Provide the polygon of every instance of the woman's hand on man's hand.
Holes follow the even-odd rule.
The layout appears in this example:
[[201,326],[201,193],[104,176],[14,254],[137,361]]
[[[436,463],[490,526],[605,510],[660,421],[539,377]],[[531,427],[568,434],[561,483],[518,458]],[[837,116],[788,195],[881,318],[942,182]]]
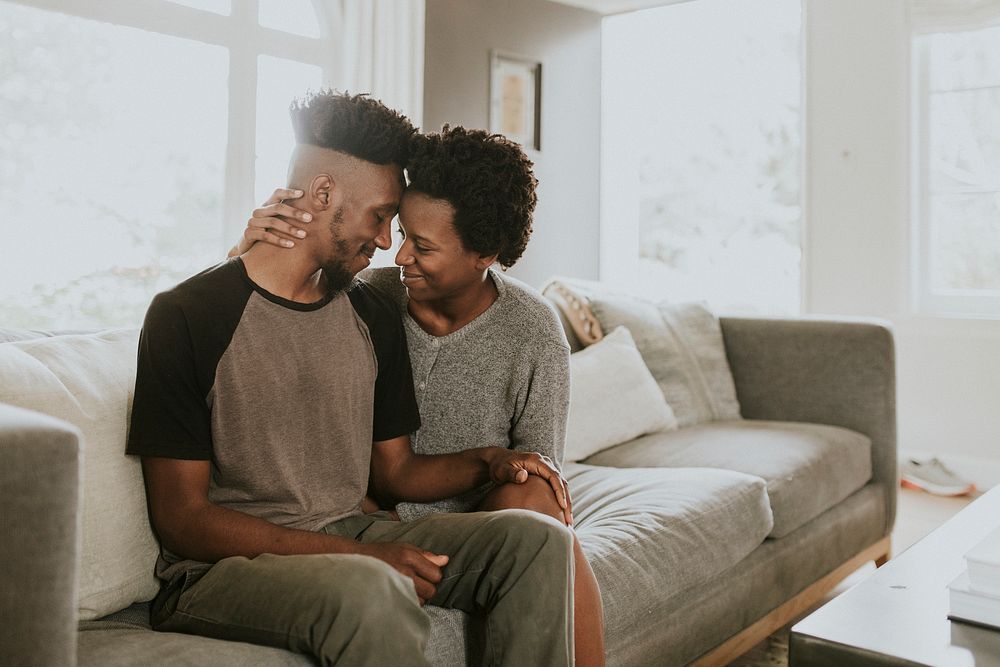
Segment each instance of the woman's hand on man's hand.
[[304,238],[307,234],[306,230],[300,226],[312,221],[312,215],[285,202],[303,197],[302,190],[278,188],[261,207],[254,210],[245,230],[237,245],[230,250],[228,256],[232,257],[246,253],[258,240],[283,248],[290,248],[294,246],[294,240]]

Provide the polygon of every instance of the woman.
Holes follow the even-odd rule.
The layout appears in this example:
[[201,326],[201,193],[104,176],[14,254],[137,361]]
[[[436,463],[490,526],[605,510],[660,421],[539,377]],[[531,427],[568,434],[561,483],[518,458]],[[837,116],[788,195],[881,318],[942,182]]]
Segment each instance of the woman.
[[[568,406],[568,346],[557,316],[535,291],[491,267],[512,267],[527,246],[536,199],[532,164],[518,146],[498,135],[446,125],[441,133],[416,137],[407,170],[410,182],[399,207],[399,228],[404,240],[394,260],[399,267],[370,270],[361,277],[387,292],[399,306],[404,321],[422,425],[412,439],[413,450],[420,454],[439,454],[490,445],[537,452],[561,463]],[[429,504],[400,503],[395,509],[404,521],[437,511],[477,511],[521,508],[539,511],[571,525],[571,512],[564,513],[547,481],[533,475],[524,483],[484,487],[464,496]],[[575,638],[577,665],[601,665],[604,661],[601,597],[593,573],[576,539]],[[291,191],[278,189],[264,207],[255,211],[238,249],[240,253],[259,240],[286,247],[308,232],[300,211],[283,202],[294,198]]]

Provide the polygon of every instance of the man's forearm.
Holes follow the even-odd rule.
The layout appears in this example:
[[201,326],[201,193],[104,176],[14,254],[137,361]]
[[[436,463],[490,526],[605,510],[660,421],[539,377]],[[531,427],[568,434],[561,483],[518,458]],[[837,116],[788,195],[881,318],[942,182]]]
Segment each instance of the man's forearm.
[[400,462],[396,468],[381,477],[389,481],[376,485],[381,495],[387,496],[389,501],[431,502],[459,495],[477,488],[490,480],[490,462],[500,450],[495,447],[483,447],[450,454],[432,455],[412,455]]
[[181,514],[185,517],[170,526],[157,526],[160,539],[169,550],[179,556],[210,563],[232,556],[241,556],[252,558],[264,553],[283,555],[326,553],[357,553],[361,551],[359,543],[351,539],[314,532],[286,528],[238,511],[225,508],[210,503],[206,503]]

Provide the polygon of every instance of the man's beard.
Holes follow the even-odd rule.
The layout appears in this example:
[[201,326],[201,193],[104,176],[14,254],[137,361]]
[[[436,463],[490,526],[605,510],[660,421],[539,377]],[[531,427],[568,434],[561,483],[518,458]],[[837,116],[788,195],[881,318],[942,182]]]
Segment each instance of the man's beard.
[[353,282],[354,274],[348,267],[348,262],[351,256],[351,251],[348,242],[341,237],[339,230],[343,226],[344,218],[344,212],[342,207],[335,212],[329,224],[334,246],[337,254],[322,266],[323,273],[326,279],[328,292],[335,293],[344,290]]

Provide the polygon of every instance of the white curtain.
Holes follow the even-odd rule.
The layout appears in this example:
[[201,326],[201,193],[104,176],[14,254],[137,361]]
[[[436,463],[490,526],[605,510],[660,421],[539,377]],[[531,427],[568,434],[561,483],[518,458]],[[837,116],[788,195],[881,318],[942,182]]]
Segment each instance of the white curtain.
[[921,34],[973,30],[1000,25],[1000,0],[910,0],[911,25],[914,33]]
[[418,127],[422,125],[423,98],[424,37],[425,0],[324,0],[333,25],[333,50],[335,61],[333,83],[334,87],[354,93],[367,92],[387,105],[404,113]]

